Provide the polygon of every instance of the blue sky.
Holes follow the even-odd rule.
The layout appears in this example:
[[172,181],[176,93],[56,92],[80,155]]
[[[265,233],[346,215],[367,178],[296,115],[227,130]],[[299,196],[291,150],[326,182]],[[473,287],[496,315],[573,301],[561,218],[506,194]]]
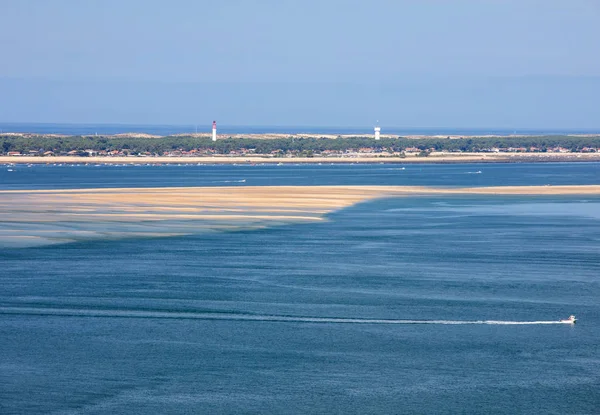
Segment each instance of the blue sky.
[[0,122],[47,122],[204,124],[216,119],[227,125],[300,125],[351,126],[372,125],[378,118],[382,125],[402,127],[600,128],[596,109],[600,88],[600,3],[596,0],[561,1],[509,0],[370,0],[223,0],[219,1],[163,0],[4,0],[0,2]]

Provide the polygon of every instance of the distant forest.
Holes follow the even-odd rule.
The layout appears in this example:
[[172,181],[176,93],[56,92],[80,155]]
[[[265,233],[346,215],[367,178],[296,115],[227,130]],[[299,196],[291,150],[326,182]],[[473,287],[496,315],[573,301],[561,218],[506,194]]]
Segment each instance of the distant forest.
[[58,154],[75,151],[93,150],[98,151],[122,151],[132,154],[145,153],[161,155],[168,152],[196,150],[218,154],[248,151],[258,154],[283,153],[317,154],[326,151],[337,152],[356,151],[362,148],[370,148],[376,151],[404,152],[407,148],[423,150],[475,152],[490,151],[495,148],[506,151],[510,149],[523,148],[527,151],[543,152],[559,147],[578,152],[591,148],[600,149],[600,136],[587,137],[551,135],[547,136],[505,137],[479,137],[455,139],[443,138],[383,138],[377,142],[371,137],[336,138],[289,138],[267,139],[234,138],[220,139],[214,143],[209,137],[171,136],[156,138],[119,137],[99,136],[75,136],[65,137],[0,135],[0,153],[16,152],[41,154],[48,151]]

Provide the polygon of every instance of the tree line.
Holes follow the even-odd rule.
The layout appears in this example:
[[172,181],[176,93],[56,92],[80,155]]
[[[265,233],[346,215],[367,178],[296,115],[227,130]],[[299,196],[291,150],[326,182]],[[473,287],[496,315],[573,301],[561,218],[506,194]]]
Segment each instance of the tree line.
[[421,150],[474,152],[489,151],[494,148],[505,150],[512,148],[523,148],[529,151],[533,148],[537,151],[546,151],[553,148],[562,147],[574,152],[581,151],[586,148],[600,148],[600,136],[583,137],[579,136],[562,136],[558,135],[514,137],[479,137],[452,139],[446,138],[386,138],[376,141],[371,137],[332,138],[301,138],[293,137],[272,139],[238,138],[220,139],[214,143],[209,137],[169,136],[158,138],[131,137],[89,136],[71,136],[65,137],[0,135],[0,152],[41,153],[51,151],[56,154],[77,151],[91,150],[98,151],[124,151],[134,154],[142,153],[163,154],[167,152],[199,150],[211,151],[217,154],[228,154],[236,151],[251,150],[257,154],[267,154],[275,152],[288,153],[310,153],[356,151],[362,148],[370,148],[376,151],[384,150],[402,152],[408,148]]

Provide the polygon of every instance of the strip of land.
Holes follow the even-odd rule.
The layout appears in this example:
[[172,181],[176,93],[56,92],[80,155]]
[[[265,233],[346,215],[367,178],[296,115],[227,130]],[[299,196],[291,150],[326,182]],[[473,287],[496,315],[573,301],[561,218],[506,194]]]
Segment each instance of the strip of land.
[[466,153],[456,154],[440,152],[435,152],[426,157],[421,157],[415,154],[402,157],[355,156],[351,157],[338,156],[334,157],[266,157],[256,156],[234,157],[223,156],[203,157],[175,157],[161,156],[139,157],[135,156],[129,157],[104,157],[54,156],[50,157],[28,156],[0,156],[0,164],[158,164],[259,164],[268,163],[272,164],[341,163],[493,163],[544,162],[600,162],[600,153]]
[[426,195],[471,195],[475,194],[496,195],[600,195],[600,185],[582,186],[515,186],[456,188],[439,188],[412,186],[265,186],[82,189],[52,190],[0,190],[0,247],[23,247],[85,240],[186,235],[210,231],[225,231],[261,228],[294,223],[307,223],[323,220],[326,214],[362,202],[378,198]]

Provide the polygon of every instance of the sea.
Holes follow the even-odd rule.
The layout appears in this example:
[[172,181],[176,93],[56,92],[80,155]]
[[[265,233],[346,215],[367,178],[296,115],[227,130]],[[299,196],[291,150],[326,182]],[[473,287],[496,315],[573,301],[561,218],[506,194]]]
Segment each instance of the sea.
[[[394,197],[368,201],[328,214],[324,222],[280,225],[264,229],[203,233],[188,236],[81,241],[41,247],[0,249],[0,414],[166,414],[170,413],[227,414],[600,414],[600,196],[509,196],[492,194]],[[0,165],[0,190],[13,190],[136,187],[309,185],[410,185],[444,187],[600,184],[600,163],[573,163],[412,165],[408,164],[218,165],[122,166],[100,165]],[[573,313],[578,324],[558,324]]]
[[[141,133],[164,136],[178,134],[187,134],[203,132],[210,133],[212,128],[212,121],[201,123],[162,125],[142,124],[70,123],[32,123],[0,122],[0,133],[24,133],[74,135],[110,135],[126,133]],[[529,135],[596,134],[600,133],[600,129],[572,129],[516,128],[467,128],[445,127],[403,127],[382,125],[382,133],[396,135],[453,135],[480,136],[491,135],[504,136],[516,134]],[[336,135],[373,135],[373,126],[293,126],[227,125],[218,123],[219,134],[313,134]]]

